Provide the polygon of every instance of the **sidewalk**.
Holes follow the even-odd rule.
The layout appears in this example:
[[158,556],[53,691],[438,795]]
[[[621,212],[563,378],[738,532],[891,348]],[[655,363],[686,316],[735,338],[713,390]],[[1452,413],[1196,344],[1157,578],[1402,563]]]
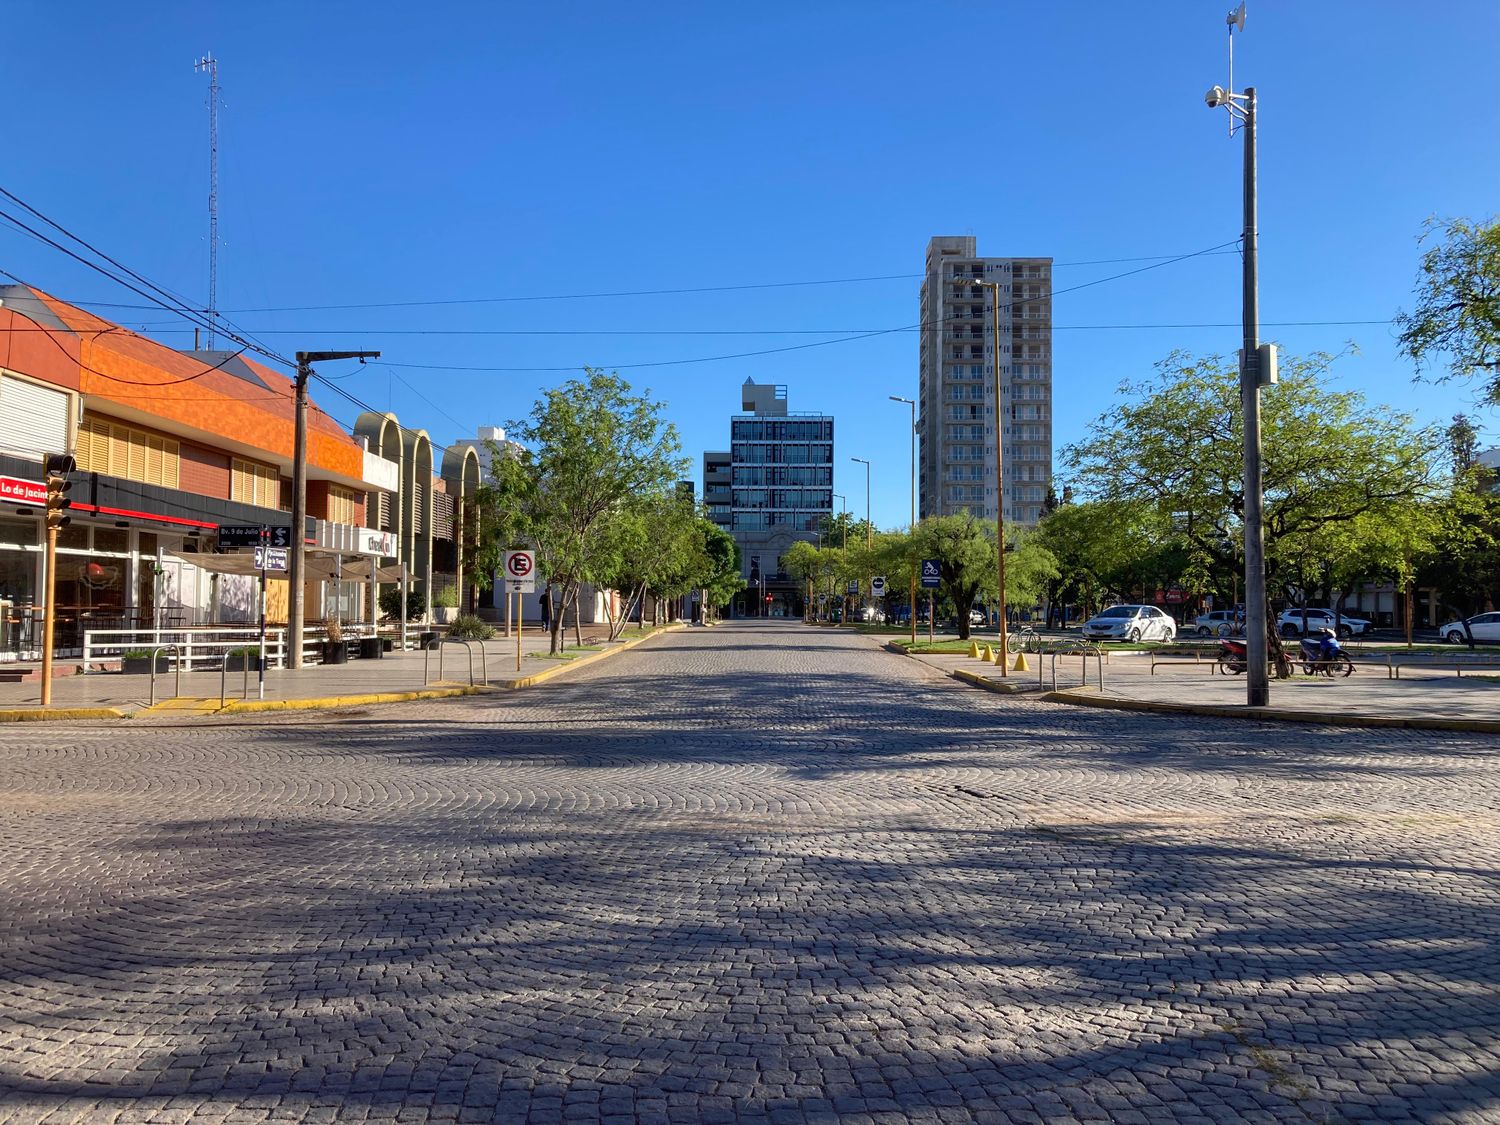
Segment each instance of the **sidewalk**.
[[[470,681],[470,652],[459,642],[447,642],[439,650],[391,652],[380,659],[353,660],[343,665],[311,665],[300,670],[268,669],[265,675],[265,703],[260,702],[256,672],[195,671],[182,674],[180,692],[176,673],[164,668],[155,675],[156,709],[149,710],[150,676],[109,673],[55,677],[50,712],[40,709],[40,682],[0,684],[0,719],[109,718],[143,713],[183,715],[352,705],[462,694],[486,690],[522,688],[628,648],[654,634],[565,650],[573,659],[548,658],[548,636],[536,630],[523,636],[521,668],[516,670],[516,639],[497,638],[472,645],[473,688]],[[221,688],[227,706],[220,712]]]
[[1024,692],[1056,702],[1121,709],[1362,726],[1416,727],[1500,733],[1500,671],[1466,673],[1460,678],[1451,671],[1404,671],[1400,679],[1388,679],[1384,665],[1360,664],[1347,680],[1295,675],[1290,681],[1271,680],[1269,708],[1249,708],[1245,703],[1245,677],[1214,673],[1208,660],[1196,665],[1190,658],[1152,669],[1150,654],[1116,652],[1105,655],[1102,692],[1097,684],[1097,664],[1089,660],[1087,688],[1081,686],[1081,659],[1075,655],[1057,657],[1057,692],[1052,692],[1052,656],[1047,654],[1027,654],[1029,671],[1001,675],[997,666],[962,655],[925,654],[908,657],[947,674],[989,690]]

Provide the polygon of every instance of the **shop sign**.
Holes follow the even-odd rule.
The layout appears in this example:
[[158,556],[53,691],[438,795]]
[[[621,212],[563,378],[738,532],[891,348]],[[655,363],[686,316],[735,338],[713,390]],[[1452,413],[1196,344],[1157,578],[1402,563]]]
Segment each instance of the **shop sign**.
[[360,528],[359,553],[383,557],[397,557],[397,541],[396,536],[393,532],[372,530],[365,528]]
[[0,501],[45,506],[47,498],[47,488],[43,482],[0,476]]

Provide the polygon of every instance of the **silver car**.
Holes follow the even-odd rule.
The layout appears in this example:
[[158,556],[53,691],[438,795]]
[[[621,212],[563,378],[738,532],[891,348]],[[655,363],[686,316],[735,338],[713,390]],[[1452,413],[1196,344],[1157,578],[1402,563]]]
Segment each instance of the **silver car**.
[[1177,633],[1174,620],[1153,605],[1122,605],[1109,608],[1084,623],[1081,630],[1084,637],[1096,640],[1138,641],[1143,640],[1172,641]]

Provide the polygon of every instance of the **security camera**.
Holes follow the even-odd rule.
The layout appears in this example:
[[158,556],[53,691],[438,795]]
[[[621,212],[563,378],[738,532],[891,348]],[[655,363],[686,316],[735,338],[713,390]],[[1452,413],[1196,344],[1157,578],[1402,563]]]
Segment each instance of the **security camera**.
[[1205,96],[1206,105],[1210,108],[1218,108],[1228,103],[1228,97],[1225,90],[1221,87],[1216,85],[1209,90]]

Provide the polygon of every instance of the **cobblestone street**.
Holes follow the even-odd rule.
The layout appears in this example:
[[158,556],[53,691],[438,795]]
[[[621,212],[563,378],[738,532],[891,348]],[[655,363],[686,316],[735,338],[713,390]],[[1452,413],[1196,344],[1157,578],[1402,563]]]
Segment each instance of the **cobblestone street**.
[[975,691],[857,636],[780,621],[671,632],[615,659],[525,692],[267,720],[0,729],[0,1120],[116,1121],[953,1122],[1500,1121],[1500,739],[1476,735],[1255,724],[1078,709]]

